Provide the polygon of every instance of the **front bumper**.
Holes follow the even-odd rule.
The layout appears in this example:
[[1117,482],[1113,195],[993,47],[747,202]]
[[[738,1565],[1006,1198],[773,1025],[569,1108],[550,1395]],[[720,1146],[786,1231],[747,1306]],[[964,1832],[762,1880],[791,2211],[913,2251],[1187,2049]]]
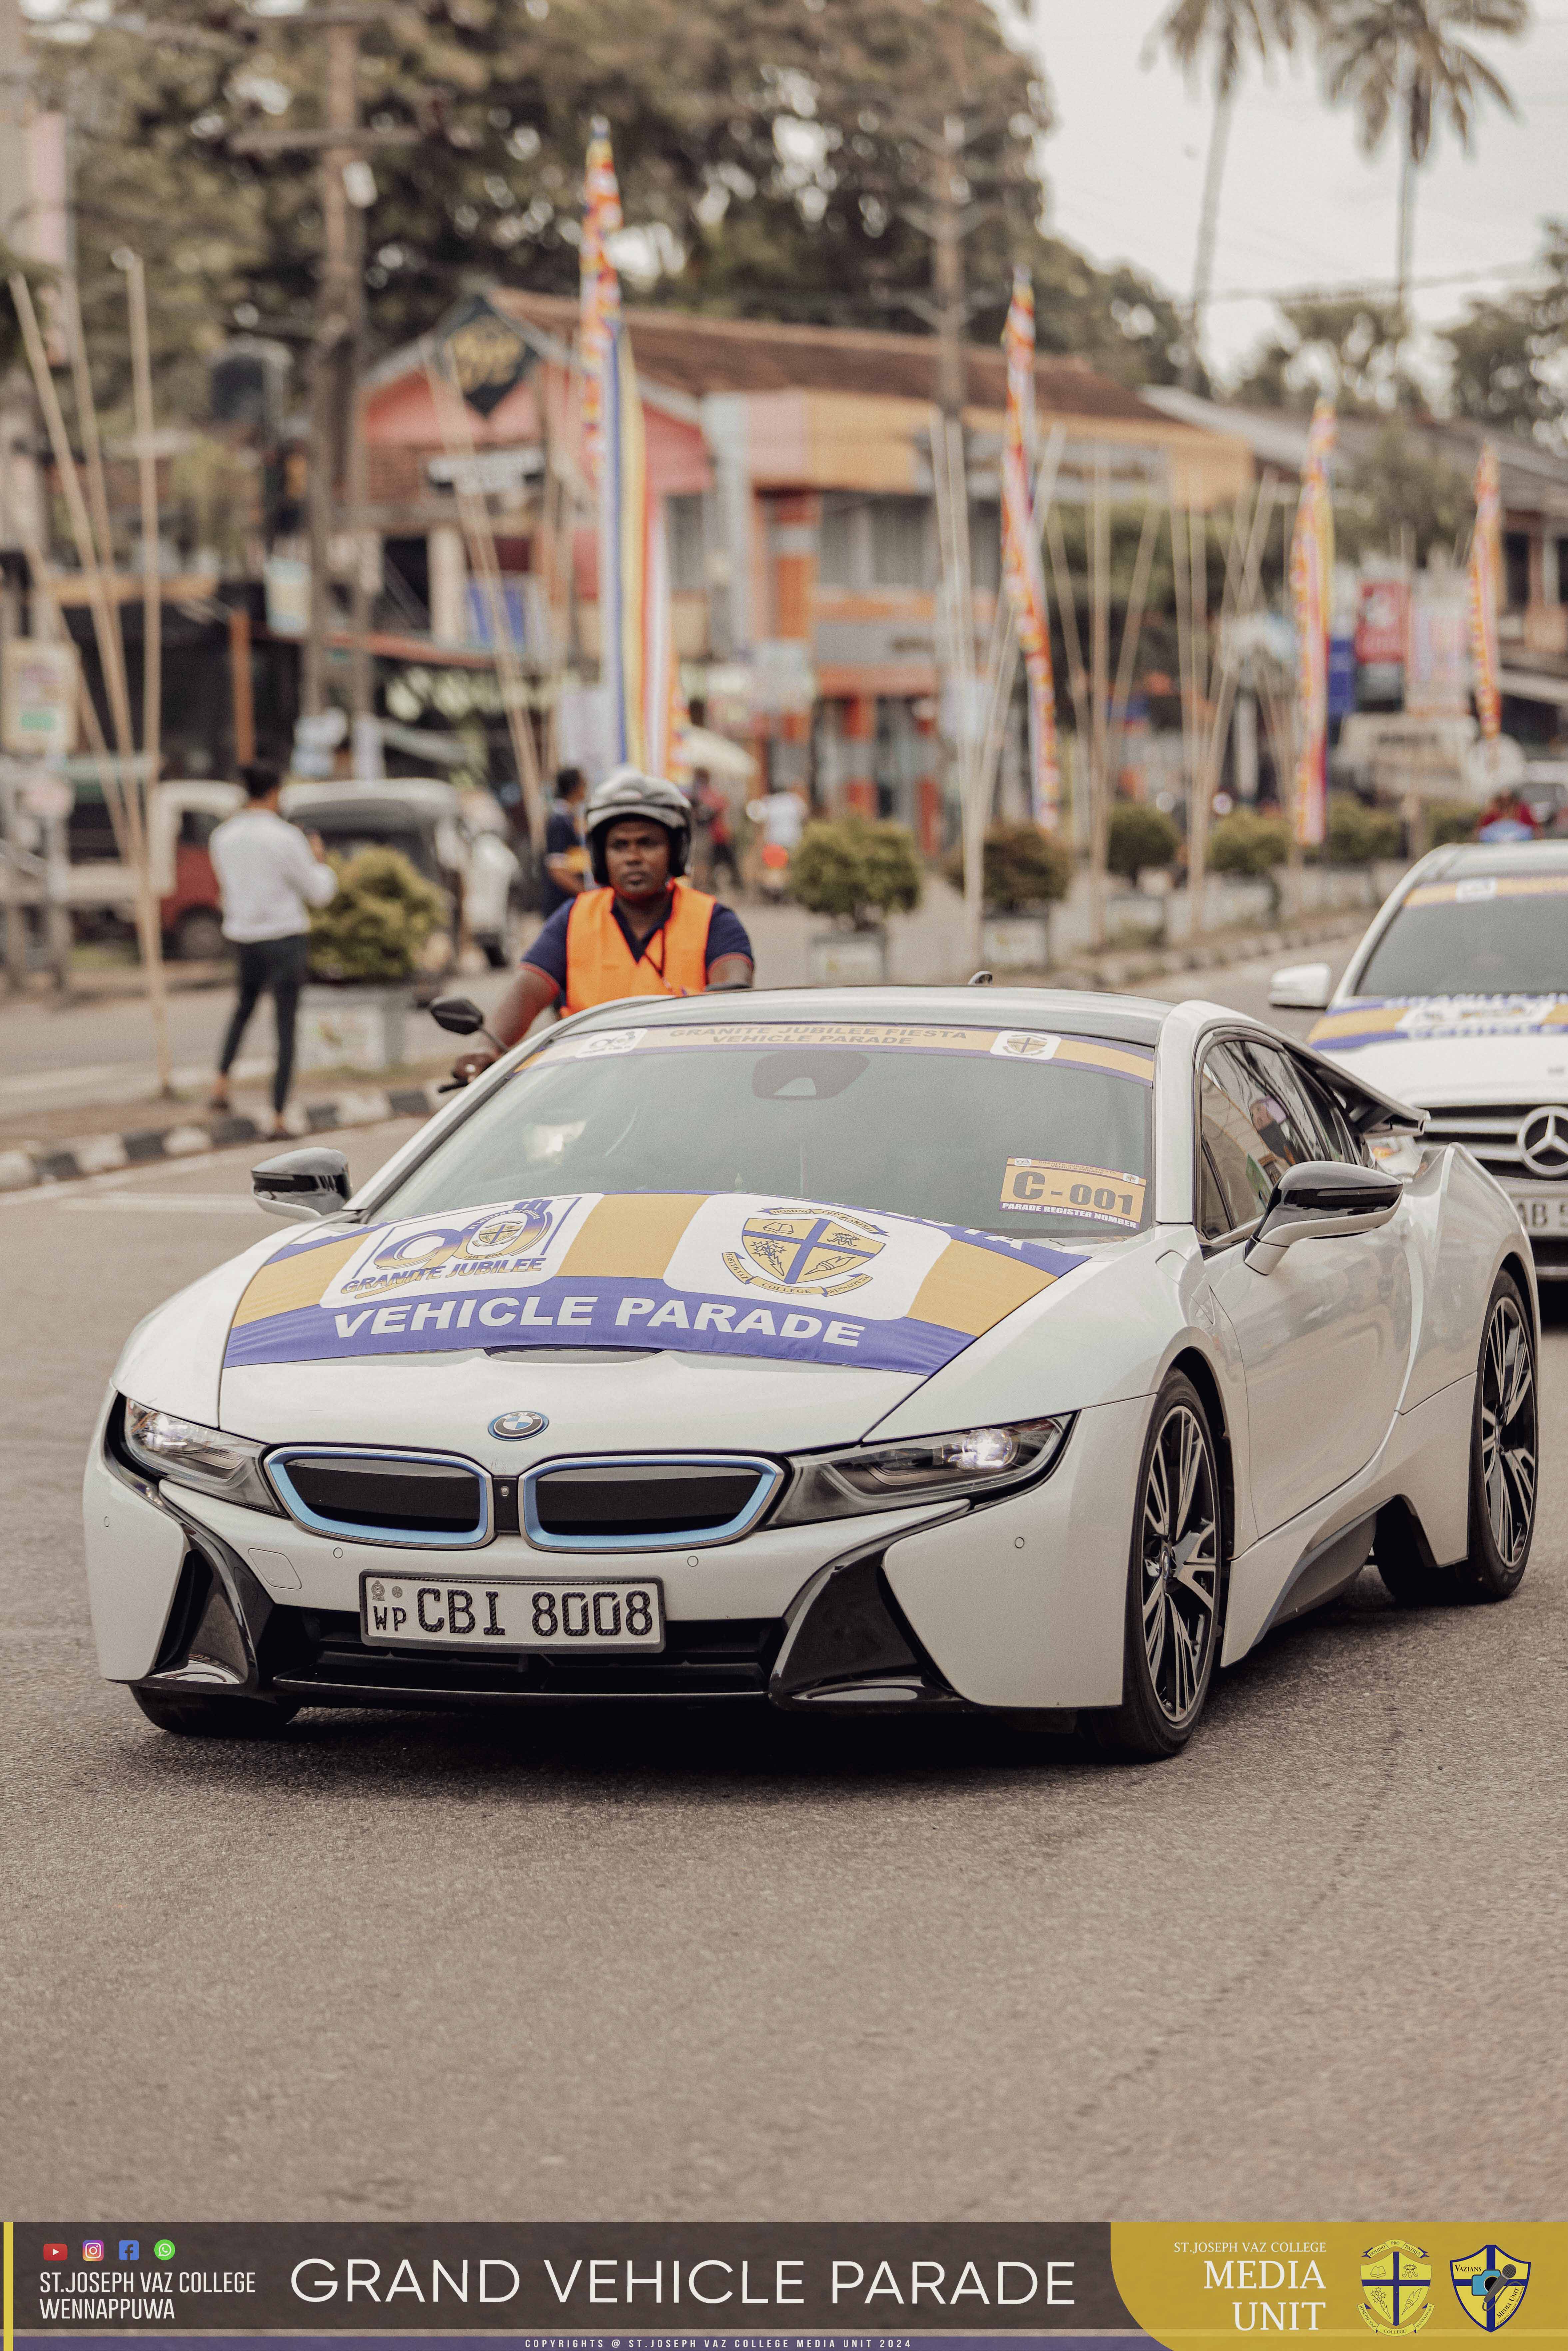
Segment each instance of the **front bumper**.
[[[109,1678],[163,1690],[224,1689],[324,1706],[446,1707],[612,1698],[763,1700],[797,1710],[904,1710],[938,1706],[1065,1711],[1118,1702],[1133,1484],[1147,1403],[1135,1399],[1081,1413],[1062,1456],[1043,1481],[982,1507],[919,1508],[758,1532],[705,1552],[613,1555],[614,1573],[658,1574],[665,1591],[667,1645],[660,1657],[579,1659],[533,1654],[492,1660],[454,1651],[375,1648],[360,1633],[360,1577],[365,1571],[415,1580],[431,1573],[431,1554],[380,1544],[340,1543],[286,1520],[129,1472],[106,1456],[101,1423],[83,1481],[89,1589],[101,1672]],[[518,1536],[497,1538],[484,1553],[495,1574],[559,1573],[559,1562]]]

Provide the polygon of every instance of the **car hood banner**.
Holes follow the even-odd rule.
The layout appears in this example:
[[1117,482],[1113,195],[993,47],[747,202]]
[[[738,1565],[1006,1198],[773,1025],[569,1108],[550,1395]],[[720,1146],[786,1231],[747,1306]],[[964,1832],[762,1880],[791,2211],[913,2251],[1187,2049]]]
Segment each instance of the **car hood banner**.
[[225,1367],[504,1346],[631,1346],[831,1363],[925,1374],[936,1371],[992,1326],[1086,1260],[1082,1253],[889,1214],[763,1196],[649,1194],[559,1196],[514,1200],[291,1243],[255,1273],[238,1303],[228,1336]]

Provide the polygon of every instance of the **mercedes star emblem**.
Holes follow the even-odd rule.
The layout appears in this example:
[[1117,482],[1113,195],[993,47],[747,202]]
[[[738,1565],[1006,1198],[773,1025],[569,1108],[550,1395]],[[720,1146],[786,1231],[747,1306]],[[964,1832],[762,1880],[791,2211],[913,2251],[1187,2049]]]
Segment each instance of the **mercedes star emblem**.
[[1518,1144],[1525,1168],[1537,1176],[1551,1178],[1568,1177],[1568,1107],[1557,1105],[1536,1109],[1522,1121],[1518,1134]]
[[[538,1434],[549,1426],[547,1415],[533,1411],[502,1413],[489,1423],[489,1434],[499,1439],[521,1439]],[[1563,1117],[1568,1123],[1568,1112]]]

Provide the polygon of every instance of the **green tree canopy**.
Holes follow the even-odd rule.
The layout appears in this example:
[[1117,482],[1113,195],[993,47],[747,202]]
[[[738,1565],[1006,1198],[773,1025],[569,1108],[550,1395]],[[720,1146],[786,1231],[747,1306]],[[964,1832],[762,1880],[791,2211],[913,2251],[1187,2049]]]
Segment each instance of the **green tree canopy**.
[[[361,85],[365,118],[375,127],[417,126],[420,143],[373,157],[379,196],[367,215],[367,286],[373,340],[383,349],[424,326],[465,286],[491,279],[559,293],[576,289],[583,152],[593,115],[610,120],[628,226],[619,258],[631,297],[735,314],[916,329],[930,281],[930,245],[916,217],[930,202],[945,118],[961,119],[966,202],[975,216],[965,246],[978,337],[999,331],[1014,261],[1036,271],[1041,348],[1075,350],[1130,381],[1170,378],[1179,329],[1174,308],[1132,269],[1102,269],[1041,230],[1037,146],[1052,116],[1037,65],[1008,45],[986,0],[407,0],[364,37]],[[319,124],[323,78],[320,36],[213,0],[162,0],[156,38],[101,20],[97,0],[68,0],[37,43],[47,96],[68,108],[76,141],[80,279],[94,350],[111,353],[123,346],[123,287],[110,257],[125,242],[143,252],[152,286],[162,405],[190,413],[200,395],[199,357],[238,329],[304,345],[310,334],[320,229],[315,157],[241,154],[237,142],[256,127]]]

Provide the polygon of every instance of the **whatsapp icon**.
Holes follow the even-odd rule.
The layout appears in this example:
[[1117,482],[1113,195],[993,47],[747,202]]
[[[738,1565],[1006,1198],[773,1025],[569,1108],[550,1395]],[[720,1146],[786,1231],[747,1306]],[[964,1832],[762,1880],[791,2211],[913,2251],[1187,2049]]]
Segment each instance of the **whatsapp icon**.
[[168,2262],[174,2258],[176,2249],[172,2241],[166,2238],[161,2238],[154,2243],[153,2252],[155,2260],[161,2262]]

